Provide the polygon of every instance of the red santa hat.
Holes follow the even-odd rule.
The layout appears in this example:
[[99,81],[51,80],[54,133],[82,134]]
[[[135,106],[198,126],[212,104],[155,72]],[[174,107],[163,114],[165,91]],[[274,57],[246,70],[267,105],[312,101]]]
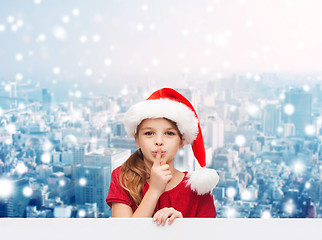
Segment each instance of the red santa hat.
[[127,132],[130,137],[134,137],[136,133],[138,125],[145,119],[154,118],[166,118],[176,122],[178,128],[182,136],[183,144],[191,144],[193,153],[201,168],[187,175],[188,177],[187,185],[190,185],[192,190],[196,191],[200,195],[208,193],[216,186],[219,180],[219,177],[216,171],[212,169],[205,168],[206,164],[206,157],[203,139],[198,117],[191,103],[186,98],[176,91],[170,88],[164,88],[154,92],[146,101],[140,102],[134,105],[126,112],[124,121]]

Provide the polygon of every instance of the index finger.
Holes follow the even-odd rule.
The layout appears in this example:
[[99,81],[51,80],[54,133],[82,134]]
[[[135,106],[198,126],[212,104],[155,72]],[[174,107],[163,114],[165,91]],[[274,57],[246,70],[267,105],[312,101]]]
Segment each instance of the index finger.
[[154,159],[154,164],[158,164],[158,166],[162,165],[161,162],[161,149],[160,147],[157,151],[155,161]]

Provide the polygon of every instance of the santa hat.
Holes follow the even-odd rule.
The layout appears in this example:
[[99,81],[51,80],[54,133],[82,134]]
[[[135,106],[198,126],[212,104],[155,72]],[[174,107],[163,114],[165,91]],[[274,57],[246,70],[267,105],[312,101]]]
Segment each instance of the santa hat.
[[206,157],[203,139],[198,117],[191,103],[186,98],[176,91],[170,88],[163,88],[153,93],[146,101],[140,102],[134,105],[126,112],[124,121],[127,132],[130,137],[134,137],[136,133],[138,125],[145,119],[154,118],[166,118],[175,122],[182,136],[183,144],[191,144],[193,152],[201,168],[187,175],[188,179],[187,184],[191,186],[191,189],[195,191],[200,195],[208,193],[216,186],[219,180],[219,177],[216,171],[212,169],[205,168],[206,164]]

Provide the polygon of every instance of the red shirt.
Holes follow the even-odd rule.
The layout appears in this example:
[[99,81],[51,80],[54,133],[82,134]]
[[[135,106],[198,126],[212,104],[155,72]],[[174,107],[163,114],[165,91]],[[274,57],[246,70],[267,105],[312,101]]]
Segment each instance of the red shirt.
[[[182,213],[183,217],[193,217],[216,218],[216,209],[215,209],[213,197],[211,193],[202,195],[199,195],[195,192],[191,190],[190,186],[186,186],[187,176],[187,172],[184,172],[185,174],[184,178],[177,186],[170,190],[163,193],[160,197],[156,205],[155,212],[163,208],[167,207],[171,207]],[[131,207],[133,212],[134,213],[137,208],[128,191],[122,188],[119,183],[119,175],[121,166],[112,171],[112,173],[110,186],[108,195],[106,199],[107,204],[111,207],[113,202],[123,203]],[[146,182],[142,190],[144,196],[147,191],[149,187],[148,183]]]

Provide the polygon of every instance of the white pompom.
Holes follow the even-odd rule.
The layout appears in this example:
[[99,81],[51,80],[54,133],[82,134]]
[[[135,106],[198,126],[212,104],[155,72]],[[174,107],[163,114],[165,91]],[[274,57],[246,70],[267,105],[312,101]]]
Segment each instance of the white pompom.
[[192,173],[188,173],[187,177],[189,178],[187,182],[187,186],[191,185],[190,186],[192,190],[197,192],[199,196],[200,195],[206,194],[210,192],[214,189],[217,184],[219,180],[219,177],[216,171],[217,170],[206,168],[202,168],[198,169]]

